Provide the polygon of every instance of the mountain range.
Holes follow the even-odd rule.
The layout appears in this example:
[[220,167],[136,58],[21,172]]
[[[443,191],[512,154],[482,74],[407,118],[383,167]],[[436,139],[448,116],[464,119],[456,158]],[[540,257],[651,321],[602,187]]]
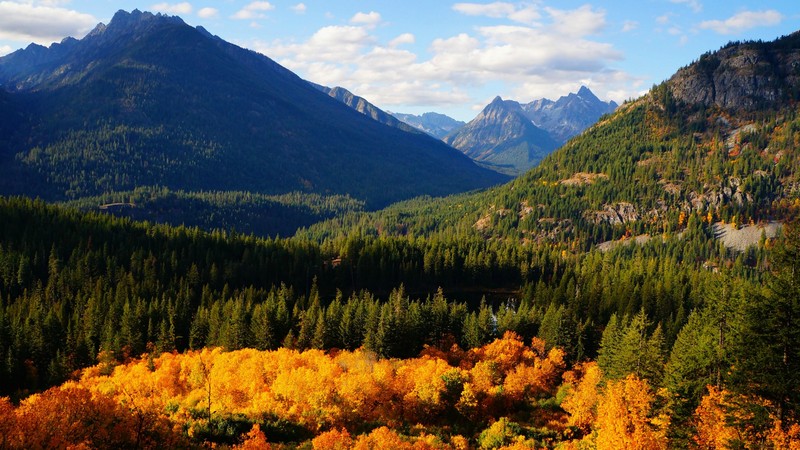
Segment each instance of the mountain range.
[[408,114],[393,112],[388,113],[403,122],[417,129],[425,132],[437,138],[441,139],[451,132],[465,125],[465,122],[454,119],[446,115],[433,112],[427,112],[420,115]]
[[[794,139],[800,123],[795,107],[800,97],[800,77],[795,67],[800,59],[800,31],[771,42],[736,42],[704,55],[638,99],[626,103],[543,159],[539,165],[510,183],[491,190],[422,203],[406,202],[377,213],[353,218],[351,224],[359,229],[401,230],[405,233],[447,236],[466,231],[487,238],[508,239],[561,245],[569,241],[572,249],[588,249],[603,242],[634,236],[666,238],[685,229],[687,222],[739,226],[743,224],[756,225],[797,215],[800,191],[800,153]],[[500,122],[496,133],[524,130],[520,106],[498,98],[478,117],[485,122]],[[335,223],[319,225],[310,231],[310,236],[325,235],[349,220],[338,219]]]
[[445,136],[444,142],[460,150],[475,160],[498,171],[517,175],[523,173],[535,165],[545,156],[554,150],[559,145],[548,132],[536,126],[526,115],[519,103],[496,97],[480,114],[464,126]]
[[385,112],[363,98],[341,87],[331,88],[314,84],[315,87],[371,118],[386,125],[409,131],[422,131],[455,147],[480,164],[493,170],[511,175],[519,175],[534,166],[545,156],[568,140],[593,124],[603,115],[614,111],[618,106],[614,101],[604,102],[600,100],[586,87],[582,85],[577,94],[571,93],[554,101],[544,98],[523,104],[498,97],[468,124],[442,114],[430,112],[419,115]]
[[618,105],[612,101],[604,102],[598,99],[587,87],[582,86],[576,95],[572,93],[557,100],[541,99],[525,104],[497,97],[475,118],[467,124],[446,135],[443,140],[484,165],[504,173],[519,175],[533,167],[545,156],[574,136],[580,133],[594,123],[603,115],[614,111]]
[[589,88],[582,86],[577,93],[571,93],[554,101],[545,98],[536,100],[521,106],[526,115],[534,124],[548,132],[555,141],[562,145],[571,138],[579,134],[594,123],[603,115],[613,112],[618,106],[614,101],[605,102],[596,97]]
[[0,193],[39,196],[48,200],[72,200],[151,186],[184,192],[249,192],[272,195],[294,192],[350,196],[373,208],[418,195],[443,195],[490,186],[508,178],[478,166],[458,151],[422,133],[384,125],[348,108],[265,56],[230,44],[201,28],[189,27],[179,18],[137,11],[117,13],[108,25],[101,24],[81,40],[68,38],[47,48],[33,44],[0,59],[0,75],[3,128],[0,152]]

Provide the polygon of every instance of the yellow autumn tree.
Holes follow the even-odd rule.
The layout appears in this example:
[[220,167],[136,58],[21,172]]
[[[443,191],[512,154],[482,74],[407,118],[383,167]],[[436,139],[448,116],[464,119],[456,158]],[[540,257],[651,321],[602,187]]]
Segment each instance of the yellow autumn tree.
[[738,431],[728,422],[727,402],[726,398],[729,394],[724,390],[712,386],[708,386],[708,392],[702,399],[700,405],[696,408],[694,418],[697,431],[694,440],[699,448],[708,449],[724,449],[729,448],[729,444],[738,437]]
[[597,411],[597,419],[594,426],[596,433],[596,438],[595,442],[598,450],[655,450],[667,448],[666,432],[669,420],[665,417],[653,417],[651,411],[654,399],[650,388],[646,380],[642,380],[634,375],[629,375],[626,379],[615,381],[610,381],[604,390],[599,401]]
[[[585,434],[589,431],[597,416],[597,407],[600,395],[599,392],[599,384],[602,378],[602,372],[596,362],[592,361],[581,365],[576,368],[565,381],[571,385],[570,390],[567,396],[561,404],[562,408],[569,414],[568,420],[568,424],[580,428]],[[579,381],[574,381],[575,373],[581,373]]]

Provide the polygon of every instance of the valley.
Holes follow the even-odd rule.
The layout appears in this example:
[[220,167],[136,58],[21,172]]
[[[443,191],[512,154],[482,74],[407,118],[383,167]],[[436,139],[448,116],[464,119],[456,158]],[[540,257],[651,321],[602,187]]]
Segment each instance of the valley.
[[175,16],[123,10],[85,36],[44,47],[34,44],[0,59],[0,448],[404,448],[447,449],[794,448],[800,444],[800,188],[800,74],[800,32],[767,41],[733,42],[701,56],[640,96],[619,104],[602,101],[587,87],[556,99],[522,103],[497,96],[469,123],[436,113],[389,113],[347,89],[308,82],[268,57],[230,43]]

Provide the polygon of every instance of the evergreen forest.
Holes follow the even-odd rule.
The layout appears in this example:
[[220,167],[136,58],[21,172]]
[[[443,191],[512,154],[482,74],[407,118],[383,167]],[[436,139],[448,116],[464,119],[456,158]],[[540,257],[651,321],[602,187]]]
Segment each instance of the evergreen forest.
[[[25,124],[53,139],[10,152],[17,128],[0,119],[1,158],[9,175],[0,185],[24,191],[26,174],[31,176],[30,192],[5,191],[0,198],[0,449],[61,448],[424,449],[800,449],[800,172],[800,93],[787,87],[790,73],[776,82],[774,102],[749,101],[740,108],[687,101],[678,76],[711,78],[727,68],[723,54],[758,54],[777,65],[800,46],[800,34],[770,42],[733,43],[696,61],[638,99],[629,101],[511,183],[466,193],[465,187],[484,187],[505,178],[479,170],[459,154],[455,161],[482,177],[476,185],[464,171],[449,181],[426,178],[435,189],[421,189],[402,176],[396,193],[361,178],[350,188],[335,185],[336,165],[300,168],[316,175],[301,181],[275,165],[269,179],[255,172],[270,156],[255,151],[231,168],[247,175],[221,184],[203,182],[217,170],[222,144],[173,123],[168,127],[116,123],[47,133],[57,120]],[[176,36],[179,43],[232,63],[226,70],[244,76],[253,67],[275,71],[310,102],[287,108],[286,129],[269,128],[264,136],[285,134],[334,159],[317,137],[290,133],[317,101],[333,122],[369,120],[325,98],[287,71],[159,16],[142,17]],[[28,107],[15,114],[18,97],[0,91],[0,114],[16,125],[30,119]],[[450,149],[416,134],[394,143],[386,152],[408,145],[442,150],[433,160],[449,161]],[[386,131],[377,123],[349,129],[361,144]],[[415,161],[391,154],[398,173],[415,168]],[[360,153],[341,132],[330,147]],[[259,78],[264,99],[281,89]],[[255,134],[235,148],[260,148]],[[101,100],[81,106],[100,116]],[[380,164],[370,160],[362,165],[383,176]],[[126,50],[130,57],[143,57],[144,46]],[[289,192],[280,191],[281,176],[290,177]],[[362,169],[353,166],[342,172],[356,179]],[[219,135],[232,139],[240,135],[231,129]],[[170,91],[163,79],[153,86]]]

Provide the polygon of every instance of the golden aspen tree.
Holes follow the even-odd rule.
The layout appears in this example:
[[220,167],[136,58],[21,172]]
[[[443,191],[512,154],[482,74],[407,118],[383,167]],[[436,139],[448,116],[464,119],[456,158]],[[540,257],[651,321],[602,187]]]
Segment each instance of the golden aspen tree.
[[619,449],[638,450],[655,450],[667,448],[666,428],[668,424],[668,419],[661,417],[652,417],[653,395],[647,382],[632,374],[621,380],[609,382],[604,390],[598,403],[597,418],[594,427],[596,431],[596,444],[598,450],[615,450]]

